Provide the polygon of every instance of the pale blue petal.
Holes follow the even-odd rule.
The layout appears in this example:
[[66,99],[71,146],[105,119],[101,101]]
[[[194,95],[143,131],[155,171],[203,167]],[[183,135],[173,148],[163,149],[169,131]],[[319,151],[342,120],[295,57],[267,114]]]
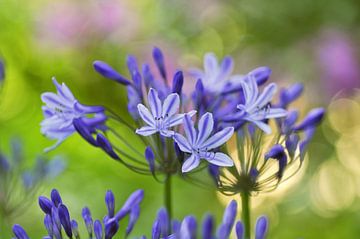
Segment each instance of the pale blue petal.
[[155,127],[148,126],[145,126],[141,127],[142,128],[136,130],[136,133],[141,135],[144,136],[148,136],[153,134],[157,132],[157,129],[153,128]]
[[208,154],[206,155],[208,156],[203,158],[208,161],[210,163],[218,166],[229,167],[234,165],[233,160],[227,155],[223,153],[217,152],[215,153]]
[[53,83],[56,87],[58,94],[64,99],[70,101],[74,101],[75,99],[75,98],[70,90],[65,84],[66,83],[62,83],[62,85],[61,85],[57,82],[55,77],[52,78]]
[[[166,120],[167,127],[172,127],[179,124],[183,123],[183,118],[185,114],[177,114],[167,119]],[[196,113],[196,111],[194,110],[191,111],[186,114],[189,115],[191,117],[195,115]]]
[[224,58],[221,64],[220,69],[219,79],[217,80],[227,80],[230,76],[233,70],[233,59],[229,56],[228,56]]
[[161,115],[162,111],[162,105],[160,99],[159,99],[157,91],[152,88],[149,91],[148,98],[148,102],[153,116],[159,118],[163,115]]
[[267,110],[266,111],[266,119],[275,118],[279,118],[287,116],[287,111],[285,109],[279,108],[271,108]]
[[163,117],[169,117],[173,115],[178,111],[180,103],[179,95],[175,93],[168,95],[164,101],[163,105],[162,114]]
[[138,110],[140,116],[146,124],[147,124],[154,127],[156,124],[153,116],[147,108],[142,104],[138,104],[137,106]]
[[191,146],[185,137],[180,134],[176,133],[174,136],[174,139],[175,141],[178,145],[181,151],[189,153],[193,152],[192,151],[192,150]]
[[207,112],[200,118],[198,126],[199,132],[198,131],[197,143],[195,144],[200,145],[210,136],[210,135],[213,129],[214,123],[213,116],[211,113]]
[[[204,69],[206,74],[216,74],[216,73],[218,69],[218,62],[216,57],[214,53],[206,53],[204,57]],[[204,78],[203,80],[205,80]]]
[[234,132],[234,128],[232,127],[228,127],[218,132],[205,141],[200,147],[200,148],[208,150],[219,147],[230,139]]
[[191,120],[191,116],[190,116],[187,114],[185,114],[183,120],[184,124],[184,128],[188,141],[192,144],[190,145],[195,145],[197,136],[196,130],[195,130],[193,121]]
[[182,172],[188,172],[196,168],[200,163],[200,159],[197,155],[193,154],[188,158],[187,158],[183,164],[182,168]]
[[160,130],[160,134],[165,137],[173,137],[175,134],[175,132],[171,130]]
[[271,127],[267,124],[261,121],[257,121],[249,120],[253,123],[267,134],[270,134],[272,132]]
[[[264,107],[270,102],[274,95],[277,89],[277,87],[275,83],[272,83],[265,87],[264,91],[261,94],[257,99],[255,103],[251,106],[253,106],[252,109],[256,108],[260,109]],[[251,109],[247,109],[250,111],[251,111]]]

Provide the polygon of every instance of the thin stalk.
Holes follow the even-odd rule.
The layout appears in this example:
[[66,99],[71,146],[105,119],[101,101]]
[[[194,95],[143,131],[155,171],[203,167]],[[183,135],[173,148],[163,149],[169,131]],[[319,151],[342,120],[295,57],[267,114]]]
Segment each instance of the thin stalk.
[[165,207],[168,213],[170,221],[171,221],[172,217],[172,195],[171,178],[171,174],[168,174],[165,180],[164,185],[164,201]]
[[250,239],[251,237],[251,226],[250,207],[250,196],[249,192],[245,191],[241,193],[242,209],[242,220],[244,224],[245,230],[245,238],[243,239]]

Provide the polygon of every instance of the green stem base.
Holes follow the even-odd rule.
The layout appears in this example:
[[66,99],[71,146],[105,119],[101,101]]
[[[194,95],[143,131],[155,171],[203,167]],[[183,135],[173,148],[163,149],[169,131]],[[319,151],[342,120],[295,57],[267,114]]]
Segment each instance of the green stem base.
[[251,237],[251,227],[250,208],[250,194],[247,192],[243,192],[241,193],[242,211],[242,222],[244,223],[245,235],[245,239],[250,239]]

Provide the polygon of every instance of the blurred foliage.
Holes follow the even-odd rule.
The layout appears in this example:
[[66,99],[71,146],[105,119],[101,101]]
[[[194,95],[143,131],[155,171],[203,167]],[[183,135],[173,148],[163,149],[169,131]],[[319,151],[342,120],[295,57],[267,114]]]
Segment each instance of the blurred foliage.
[[[230,54],[235,57],[237,70],[244,73],[259,65],[268,65],[273,68],[273,80],[285,85],[298,81],[304,82],[307,92],[301,105],[304,110],[318,104],[327,105],[334,96],[324,93],[325,85],[334,83],[323,79],[316,52],[324,30],[333,29],[347,36],[355,42],[359,40],[360,2],[355,0],[337,1],[333,0],[301,1],[278,0],[272,1],[226,1],[206,0],[194,1],[164,0],[125,1],[107,0],[121,10],[115,24],[116,28],[109,31],[94,27],[97,22],[108,18],[97,17],[100,13],[90,13],[101,5],[100,0],[68,1],[37,0],[33,1],[1,0],[0,5],[0,57],[4,60],[6,68],[6,79],[0,90],[0,148],[5,149],[13,135],[20,136],[24,140],[26,160],[30,160],[41,153],[44,148],[52,144],[39,133],[39,124],[42,119],[40,94],[45,91],[53,91],[51,77],[55,75],[59,82],[65,81],[81,101],[87,104],[104,104],[126,115],[126,96],[119,86],[98,76],[91,67],[94,59],[104,60],[128,76],[124,68],[126,54],[133,54],[142,62],[150,59],[152,46],[162,47],[166,55],[167,64],[173,69],[201,64],[203,53],[213,51],[220,56]],[[270,238],[355,238],[360,234],[359,223],[359,173],[348,180],[332,181],[323,188],[318,180],[330,159],[337,171],[344,174],[346,167],[343,160],[347,155],[339,155],[337,142],[343,135],[337,129],[338,124],[343,123],[342,131],[350,122],[336,121],[332,119],[327,120],[311,145],[306,173],[284,193],[279,196],[265,195],[256,206],[256,214],[268,214],[271,220]],[[49,156],[62,153],[68,160],[68,170],[55,181],[45,185],[43,192],[49,192],[51,188],[57,188],[66,201],[74,217],[80,218],[81,208],[86,205],[94,209],[94,218],[104,213],[103,195],[107,189],[112,189],[118,201],[122,201],[136,188],[145,188],[145,199],[142,205],[142,215],[132,235],[138,235],[151,230],[151,224],[156,212],[162,205],[162,186],[149,178],[135,174],[108,158],[104,153],[90,146],[75,134]],[[174,190],[175,217],[180,218],[190,213],[199,217],[206,212],[214,213],[219,219],[224,206],[217,198],[215,192],[190,185],[176,178]],[[15,221],[22,224],[35,239],[43,235],[41,214],[35,197],[32,203]],[[349,182],[354,186],[353,198],[341,207],[325,207],[343,201],[321,201],[323,193],[334,197],[348,187]],[[10,229],[0,234],[5,238],[10,238]],[[355,139],[354,135],[347,135],[349,142]],[[351,160],[359,161],[358,153]],[[354,51],[357,58],[359,49],[355,47]],[[357,145],[351,144],[348,153]],[[358,86],[360,79],[352,79]],[[70,34],[60,30],[73,30]],[[189,202],[189,197],[197,199]],[[345,94],[346,99],[353,96]]]

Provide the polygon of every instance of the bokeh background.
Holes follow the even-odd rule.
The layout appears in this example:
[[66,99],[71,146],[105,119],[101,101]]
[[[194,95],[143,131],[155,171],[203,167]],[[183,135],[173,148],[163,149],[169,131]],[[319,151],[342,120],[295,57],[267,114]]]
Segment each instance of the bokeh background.
[[[104,60],[122,72],[127,72],[124,67],[126,54],[134,54],[140,62],[150,61],[152,46],[158,46],[165,52],[166,64],[172,69],[201,66],[203,54],[211,50],[221,57],[230,54],[235,58],[236,73],[245,73],[260,65],[267,65],[273,69],[272,80],[283,86],[299,81],[305,84],[305,94],[296,105],[303,113],[313,106],[325,106],[328,110],[327,118],[318,131],[310,147],[306,165],[299,175],[286,183],[275,192],[259,196],[253,203],[255,215],[266,214],[270,217],[270,238],[358,238],[360,234],[360,101],[360,65],[359,45],[360,39],[360,2],[356,0],[308,0],[296,1],[284,0],[262,1],[258,0],[198,1],[163,0],[85,0],[81,1],[61,0],[0,0],[0,57],[5,63],[6,77],[1,87],[0,100],[0,150],[8,154],[10,140],[14,137],[21,138],[24,145],[27,165],[32,165],[36,156],[42,154],[44,148],[54,143],[40,135],[39,123],[42,119],[40,94],[45,91],[53,91],[52,76],[66,83],[82,103],[107,105],[126,116],[126,93],[115,83],[104,79],[93,71],[92,62],[97,59]],[[74,135],[47,156],[62,155],[67,161],[67,170],[56,179],[45,182],[38,194],[49,195],[51,188],[58,188],[75,219],[80,219],[82,206],[86,205],[91,208],[95,218],[101,218],[105,213],[104,196],[106,189],[113,189],[119,204],[135,189],[145,188],[145,197],[142,207],[142,215],[131,236],[149,235],[153,218],[162,204],[162,187],[149,177],[139,176],[108,158],[103,152],[88,145],[78,135]],[[226,199],[217,195],[213,190],[202,189],[176,178],[174,188],[175,217],[180,218],[190,213],[200,219],[206,212],[213,213],[220,220]],[[10,222],[22,224],[33,238],[39,238],[45,234],[42,224],[42,216],[37,204],[37,198],[32,198],[33,202]],[[0,238],[10,238],[10,226],[4,226],[0,232]]]

